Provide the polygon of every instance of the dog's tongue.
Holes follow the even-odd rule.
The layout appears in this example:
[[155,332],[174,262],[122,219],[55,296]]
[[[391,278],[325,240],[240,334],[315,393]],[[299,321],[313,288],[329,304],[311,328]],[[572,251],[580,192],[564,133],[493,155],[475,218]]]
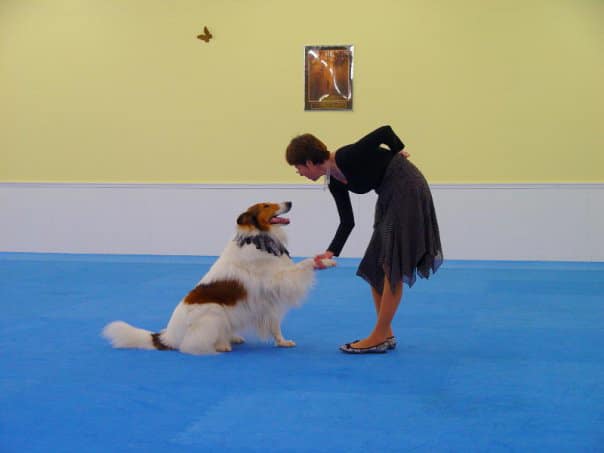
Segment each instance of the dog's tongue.
[[271,224],[281,224],[286,225],[290,223],[290,222],[288,218],[278,217],[272,217],[270,221]]

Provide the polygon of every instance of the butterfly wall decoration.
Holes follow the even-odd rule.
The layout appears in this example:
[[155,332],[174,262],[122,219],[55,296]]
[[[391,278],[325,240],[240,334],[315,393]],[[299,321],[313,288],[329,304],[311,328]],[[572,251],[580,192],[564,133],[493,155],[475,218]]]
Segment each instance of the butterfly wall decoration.
[[204,33],[202,34],[197,35],[197,38],[208,43],[213,36],[208,29],[207,26],[204,26]]

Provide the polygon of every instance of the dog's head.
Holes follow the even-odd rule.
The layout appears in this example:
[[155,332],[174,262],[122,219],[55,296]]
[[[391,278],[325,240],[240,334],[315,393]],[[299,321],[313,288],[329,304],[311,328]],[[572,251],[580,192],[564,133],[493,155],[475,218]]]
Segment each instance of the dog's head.
[[276,203],[264,202],[266,203],[258,203],[251,206],[243,213],[239,215],[237,222],[239,229],[250,231],[256,230],[263,232],[268,232],[275,226],[285,225],[289,224],[289,219],[279,216],[290,211],[292,203],[288,202]]

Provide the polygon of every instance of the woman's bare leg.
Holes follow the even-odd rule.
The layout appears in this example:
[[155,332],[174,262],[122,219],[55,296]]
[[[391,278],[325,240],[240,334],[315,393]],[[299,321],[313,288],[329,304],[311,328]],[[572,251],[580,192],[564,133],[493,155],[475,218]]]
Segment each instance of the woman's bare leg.
[[[381,304],[382,294],[377,291],[373,286],[371,286],[371,290],[375,308],[376,312],[376,317],[380,316],[379,315],[380,308]],[[388,332],[388,337],[392,337],[393,335],[392,329],[390,328]]]
[[372,293],[378,314],[376,324],[370,335],[364,339],[352,344],[353,347],[360,348],[372,347],[385,341],[392,333],[391,323],[402,298],[403,290],[402,281],[395,285],[394,291],[392,291],[389,280],[386,276],[384,279],[384,289],[380,299],[378,308],[378,299],[379,293],[372,289]]

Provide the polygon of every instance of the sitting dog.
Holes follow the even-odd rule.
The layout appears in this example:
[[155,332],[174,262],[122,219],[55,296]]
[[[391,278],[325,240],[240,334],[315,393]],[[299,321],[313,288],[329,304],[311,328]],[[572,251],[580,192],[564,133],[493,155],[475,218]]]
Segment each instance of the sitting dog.
[[[197,355],[231,351],[234,343],[243,343],[243,338],[238,335],[243,329],[254,328],[261,338],[273,337],[277,346],[286,347],[296,346],[294,342],[283,337],[281,329],[281,321],[287,310],[301,303],[314,281],[314,270],[318,267],[310,257],[296,264],[290,259],[286,244],[286,235],[280,226],[289,224],[289,219],[279,216],[291,210],[291,202],[254,204],[238,217],[236,234],[207,273],[191,291],[182,299],[173,312],[166,329],[158,333],[134,327],[122,321],[113,322],[104,327],[103,334],[115,348],[129,348],[174,350]],[[334,260],[323,260],[323,267],[335,266]]]

